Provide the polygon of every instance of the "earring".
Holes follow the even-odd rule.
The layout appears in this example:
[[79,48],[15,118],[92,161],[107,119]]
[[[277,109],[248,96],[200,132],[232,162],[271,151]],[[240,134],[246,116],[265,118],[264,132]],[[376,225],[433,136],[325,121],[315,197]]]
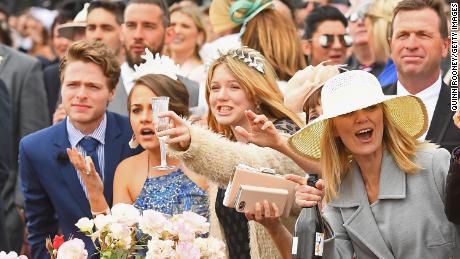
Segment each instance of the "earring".
[[135,138],[135,136],[133,133],[131,140],[129,142],[129,146],[132,150],[133,149],[137,148],[139,144],[138,143]]
[[262,112],[261,109],[260,103],[258,103],[255,108],[255,110],[258,112],[256,113],[261,113]]

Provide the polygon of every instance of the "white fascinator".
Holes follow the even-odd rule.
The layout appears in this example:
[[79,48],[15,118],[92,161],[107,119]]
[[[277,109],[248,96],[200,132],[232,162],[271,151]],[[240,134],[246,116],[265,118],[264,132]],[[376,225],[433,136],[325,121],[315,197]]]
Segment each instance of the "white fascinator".
[[157,52],[154,57],[152,52],[146,48],[145,50],[145,54],[140,57],[146,61],[138,65],[134,65],[135,72],[134,75],[134,79],[137,79],[145,75],[152,74],[161,74],[167,76],[174,80],[178,80],[177,76],[181,74],[179,66],[174,63],[174,61],[167,56],[161,56]]

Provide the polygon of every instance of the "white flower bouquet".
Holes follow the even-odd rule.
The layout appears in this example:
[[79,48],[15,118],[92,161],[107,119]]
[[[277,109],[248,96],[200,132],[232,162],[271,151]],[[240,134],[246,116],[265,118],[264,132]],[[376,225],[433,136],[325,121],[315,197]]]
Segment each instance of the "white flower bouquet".
[[94,242],[99,244],[98,250],[102,259],[121,258],[126,258],[133,255],[137,258],[166,258],[177,259],[181,258],[194,259],[216,259],[225,257],[225,246],[223,242],[217,239],[210,237],[205,237],[209,231],[209,224],[206,218],[192,212],[188,212],[168,217],[159,212],[148,210],[143,211],[142,216],[134,206],[127,204],[118,204],[112,207],[110,215],[98,215],[95,219],[82,218],[76,224],[80,231],[91,237]]

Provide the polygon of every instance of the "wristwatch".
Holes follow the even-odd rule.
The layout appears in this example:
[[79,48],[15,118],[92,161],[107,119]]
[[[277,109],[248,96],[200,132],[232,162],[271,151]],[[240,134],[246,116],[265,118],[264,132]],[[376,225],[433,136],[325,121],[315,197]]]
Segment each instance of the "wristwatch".
[[459,146],[455,148],[454,149],[452,152],[452,158],[455,163],[460,164],[460,146]]

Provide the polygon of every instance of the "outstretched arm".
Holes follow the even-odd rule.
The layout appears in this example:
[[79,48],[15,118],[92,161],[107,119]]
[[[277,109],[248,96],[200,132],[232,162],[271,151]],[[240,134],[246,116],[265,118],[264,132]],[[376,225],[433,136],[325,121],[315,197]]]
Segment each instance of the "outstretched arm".
[[[181,118],[173,112],[170,111],[159,115],[169,117],[171,120],[172,128],[157,133],[158,136],[168,136],[166,143],[170,144],[168,151],[170,156],[180,159],[184,162],[187,167],[197,173],[205,176],[221,185],[226,185],[231,178],[235,166],[240,163],[246,164],[253,167],[269,167],[281,174],[302,174],[303,170],[296,165],[291,159],[279,152],[270,148],[265,148],[250,144],[240,143],[228,140],[221,135],[194,125],[189,125]],[[287,137],[287,135],[282,135],[282,137]]]
[[272,122],[264,115],[258,115],[248,109],[245,113],[247,119],[251,126],[251,130],[250,132],[239,126],[235,127],[235,131],[248,142],[250,142],[262,147],[269,147],[278,151],[290,158],[306,172],[308,172],[320,174],[320,167],[319,162],[312,160],[300,155],[288,146],[286,138],[282,138]]

